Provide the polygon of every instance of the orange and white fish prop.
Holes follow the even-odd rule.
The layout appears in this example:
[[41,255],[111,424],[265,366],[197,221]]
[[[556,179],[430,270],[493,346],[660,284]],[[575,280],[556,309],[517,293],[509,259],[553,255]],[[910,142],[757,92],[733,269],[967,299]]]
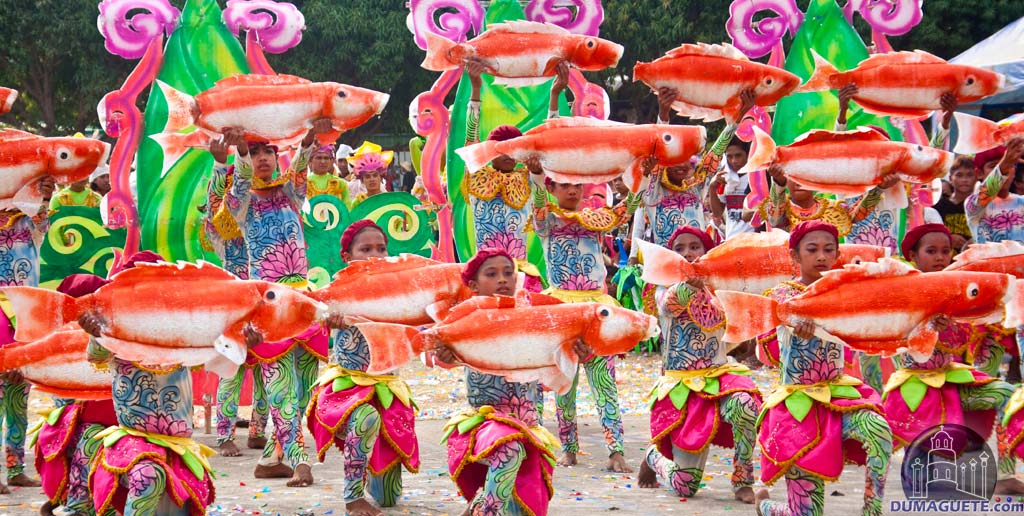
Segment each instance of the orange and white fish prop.
[[[225,128],[235,127],[243,129],[247,138],[266,140],[283,147],[294,146],[302,140],[315,119],[329,118],[336,132],[320,136],[324,142],[334,142],[340,133],[358,127],[383,110],[389,99],[389,94],[333,82],[315,83],[300,77],[284,75],[240,74],[219,81],[211,88],[193,97],[177,90],[162,81],[156,81],[168,103],[168,120],[161,133],[150,136],[163,147],[165,158],[164,166],[169,168],[187,148],[206,148]],[[198,130],[188,133],[177,132],[194,124]]]
[[650,63],[638,62],[634,67],[634,81],[642,81],[657,92],[662,88],[670,88],[679,93],[673,109],[681,116],[712,121],[724,118],[732,124],[738,120],[741,103],[740,92],[751,88],[756,94],[756,106],[771,106],[794,90],[800,83],[799,77],[780,68],[751,61],[741,52],[730,44],[713,45],[698,43],[682,45],[668,52],[664,56]]
[[[868,128],[840,132],[823,130],[812,130],[798,137],[792,144],[777,147],[769,134],[754,126],[756,144],[746,165],[737,172],[742,174],[767,168],[771,165],[780,165],[786,177],[809,189],[849,196],[861,195],[880,183],[884,176],[894,172],[906,183],[927,184],[946,175],[954,159],[953,153],[926,146],[890,140],[878,132]],[[898,184],[890,190],[894,207],[905,207],[907,199],[904,187]]]
[[42,196],[38,185],[45,176],[51,176],[57,184],[67,184],[85,179],[99,166],[105,164],[110,150],[110,145],[97,139],[69,137],[45,137],[13,129],[0,130],[0,210],[16,208],[31,216],[37,214],[42,202]]
[[957,122],[957,140],[953,151],[959,154],[974,154],[1006,144],[1014,138],[1024,137],[1024,113],[1017,114],[1000,122],[995,122],[968,114],[956,112],[954,116]]
[[437,343],[445,343],[469,367],[488,374],[501,375],[511,382],[538,381],[562,395],[571,387],[579,361],[586,357],[576,356],[573,344],[581,339],[598,355],[606,356],[626,352],[642,340],[659,335],[659,326],[656,318],[635,311],[593,303],[563,303],[548,296],[532,295],[526,304],[514,298],[501,296],[476,296],[458,305],[437,325],[422,331],[412,327],[385,323],[356,323],[369,344],[370,356],[368,371],[373,374],[386,372],[403,365],[421,353],[432,350]]
[[152,264],[143,263],[114,275],[110,282],[93,293],[77,298],[49,290],[30,287],[6,287],[2,289],[10,301],[17,319],[15,338],[20,341],[38,340],[90,310],[106,321],[98,342],[124,360],[159,366],[180,364],[186,366],[204,365],[221,376],[233,373],[246,359],[246,341],[243,331],[248,324],[261,333],[266,341],[281,341],[298,335],[309,328],[323,312],[324,305],[289,287],[258,280],[241,280],[221,268],[202,262],[195,264],[181,262]]
[[494,76],[494,83],[514,87],[538,85],[547,81],[556,74],[557,65],[564,61],[583,71],[598,71],[617,65],[624,49],[621,45],[597,37],[577,34],[550,23],[523,21],[509,21],[490,26],[480,35],[464,43],[458,43],[428,32],[426,36],[427,46],[426,56],[421,66],[428,70],[441,72],[463,66],[467,59],[477,59],[483,62],[485,72]]
[[837,260],[831,269],[841,269],[847,264],[856,264],[872,262],[876,262],[891,255],[892,249],[888,247],[866,244],[844,244],[839,245],[840,253]]
[[856,350],[887,356],[906,351],[923,360],[931,355],[938,335],[930,322],[935,315],[944,314],[954,319],[977,324],[989,324],[1003,321],[1005,326],[1021,321],[1022,310],[1018,302],[1017,281],[1010,275],[979,272],[937,272],[925,274],[898,260],[886,258],[876,263],[848,265],[841,270],[827,271],[803,293],[781,303],[766,297],[733,291],[719,290],[716,295],[726,314],[727,328],[723,339],[729,342],[740,342],[768,332],[780,325],[794,326],[803,321],[814,322],[817,337],[843,343]]
[[944,270],[953,271],[989,272],[1008,274],[1018,278],[1024,278],[1024,244],[1013,240],[970,245],[966,250],[954,257],[953,262]]
[[456,153],[465,161],[467,170],[476,171],[498,156],[507,155],[521,162],[537,157],[547,177],[558,183],[589,184],[605,183],[621,175],[624,182],[634,193],[640,189],[643,178],[643,161],[650,156],[656,157],[659,165],[670,166],[685,162],[703,149],[706,142],[706,129],[702,126],[666,125],[636,125],[595,119],[588,117],[567,117],[550,120],[526,132],[523,136],[499,142],[489,140],[458,149]]
[[378,322],[412,325],[430,324],[435,320],[427,309],[443,311],[472,296],[472,292],[462,283],[461,276],[464,264],[450,264],[411,254],[403,254],[397,257],[375,258],[353,262],[337,273],[331,283],[325,288],[312,292],[309,296],[326,304],[328,315],[341,315],[355,319],[365,319]]
[[933,111],[941,109],[940,98],[948,92],[956,96],[958,104],[970,103],[998,92],[1003,87],[1005,76],[988,70],[965,65],[953,64],[924,51],[882,53],[873,55],[862,61],[853,70],[841,72],[826,60],[812,50],[816,67],[809,80],[798,88],[797,92],[836,90],[850,84],[856,84],[859,92],[852,99],[869,113],[885,116],[917,118],[929,115]]
[[75,322],[71,322],[40,339],[28,342],[12,342],[0,347],[0,371],[18,370],[37,389],[57,396],[82,400],[98,400],[111,398],[112,377],[109,371],[99,370],[87,361],[87,347],[90,336]]
[[0,115],[4,114],[10,111],[19,93],[18,91],[10,88],[0,87]]

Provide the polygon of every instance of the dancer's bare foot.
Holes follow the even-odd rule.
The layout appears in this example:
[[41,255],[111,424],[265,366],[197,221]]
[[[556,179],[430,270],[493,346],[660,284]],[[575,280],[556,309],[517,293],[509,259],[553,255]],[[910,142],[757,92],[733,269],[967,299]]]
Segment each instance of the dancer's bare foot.
[[26,487],[40,487],[42,482],[29,477],[23,473],[22,473],[14,477],[8,479],[8,484],[13,486]]
[[764,516],[760,506],[762,501],[770,499],[768,489],[759,489],[754,496],[754,500],[755,508],[757,516]]
[[619,452],[614,452],[609,458],[607,469],[613,472],[624,473],[630,473],[634,470],[627,465],[625,460],[623,454]]
[[562,456],[558,460],[558,465],[564,467],[577,465],[577,454],[569,452],[564,452]]
[[1014,495],[1024,494],[1024,482],[1014,477],[1015,478],[1008,478],[996,481],[994,493],[997,494],[1016,494]]
[[383,516],[384,513],[364,498],[352,502],[346,503],[346,511],[349,516]]
[[290,478],[293,474],[293,468],[282,463],[279,463],[274,465],[265,465],[257,464],[254,473],[254,478]]
[[47,501],[42,504],[39,511],[41,516],[54,516],[52,510],[54,506],[50,501]]
[[465,510],[460,516],[471,516],[472,514],[472,506],[471,504],[467,504],[467,508]]
[[294,468],[294,474],[291,479],[285,484],[289,487],[307,487],[313,484],[314,480],[312,475],[311,468],[308,464],[300,464]]
[[266,446],[267,440],[265,437],[249,437],[247,440],[247,447],[250,449],[258,449],[262,450]]
[[10,494],[11,492],[8,486],[7,485],[0,482],[0,494]]
[[218,446],[218,453],[223,456],[228,457],[235,457],[243,455],[235,443],[229,440],[225,442]]
[[646,460],[640,462],[641,463],[638,474],[638,480],[637,485],[641,488],[657,488],[659,485],[655,471],[647,464]]
[[753,504],[755,501],[755,494],[752,487],[746,486],[735,491],[734,495],[735,499],[742,502],[746,504]]

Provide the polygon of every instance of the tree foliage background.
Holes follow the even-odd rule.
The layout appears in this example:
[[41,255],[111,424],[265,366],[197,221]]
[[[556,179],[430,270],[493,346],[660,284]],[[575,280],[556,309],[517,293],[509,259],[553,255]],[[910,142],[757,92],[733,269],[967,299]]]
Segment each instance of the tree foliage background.
[[[96,26],[97,0],[0,0],[0,39],[8,43],[0,53],[0,84],[22,91],[11,113],[0,118],[4,124],[47,135],[64,134],[97,128],[96,104],[104,94],[118,87],[136,63],[108,54]],[[307,28],[300,44],[283,55],[267,55],[276,71],[302,76],[315,81],[331,80],[388,92],[393,96],[383,116],[344,138],[346,142],[358,144],[362,135],[373,133],[410,134],[407,107],[413,97],[429,88],[436,75],[418,67],[424,53],[416,47],[406,27],[407,10],[404,0],[294,0],[294,4],[304,13]],[[618,67],[590,77],[609,86],[616,119],[654,120],[657,105],[645,85],[632,83],[632,66],[637,60],[649,61],[682,43],[701,41],[712,43],[730,40],[724,28],[731,0],[604,0],[605,16],[601,36],[625,45],[626,51]],[[907,35],[889,39],[896,49],[924,49],[948,60],[1022,15],[1020,0],[987,0],[979,3],[962,0],[924,0],[924,21]],[[866,24],[857,17],[855,24],[865,39],[870,35]],[[181,8],[185,0],[170,0]]]

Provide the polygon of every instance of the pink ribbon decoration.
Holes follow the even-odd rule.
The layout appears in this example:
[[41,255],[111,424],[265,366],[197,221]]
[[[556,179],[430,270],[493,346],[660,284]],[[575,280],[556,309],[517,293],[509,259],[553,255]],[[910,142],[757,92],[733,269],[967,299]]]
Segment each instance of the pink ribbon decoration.
[[[795,34],[803,21],[804,15],[794,0],[734,0],[730,7],[730,17],[726,24],[726,29],[730,36],[735,47],[751,58],[759,58],[769,53],[776,44],[780,42],[786,33]],[[755,15],[762,10],[772,11],[778,15],[766,17],[754,22]]]
[[[604,18],[604,12],[600,0],[530,0],[525,9],[526,18],[531,21],[551,23],[562,27],[573,33],[594,36],[598,36],[600,28]],[[575,14],[574,10],[565,3],[571,3],[575,8]]]
[[97,20],[97,25],[105,41],[105,48],[111,53],[126,59],[137,59],[143,56],[148,50],[150,42],[163,33],[169,36],[177,26],[181,12],[166,0],[102,0],[98,6],[100,13]]
[[262,50],[276,54],[282,53],[298,45],[302,38],[302,32],[305,28],[305,20],[300,11],[290,3],[267,0],[228,0],[223,16],[224,22],[234,35],[238,36],[241,30],[248,31],[250,39],[254,33]]
[[[411,0],[409,3],[410,13],[407,19],[407,25],[418,47],[427,50],[426,38],[425,34],[429,32],[458,43],[464,42],[470,32],[478,34],[483,26],[484,10],[477,0]],[[435,19],[435,15],[438,11],[452,9],[456,12],[443,12]]]

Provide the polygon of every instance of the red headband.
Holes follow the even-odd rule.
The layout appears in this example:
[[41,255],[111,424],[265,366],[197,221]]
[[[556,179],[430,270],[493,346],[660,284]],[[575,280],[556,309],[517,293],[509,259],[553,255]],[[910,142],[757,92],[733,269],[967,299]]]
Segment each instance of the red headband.
[[976,154],[973,161],[976,169],[980,171],[983,169],[984,165],[989,162],[1001,159],[1006,151],[1006,146],[999,146]]
[[924,235],[935,232],[944,234],[952,244],[951,233],[943,224],[931,223],[933,224],[925,224],[917,226],[906,232],[901,243],[900,248],[903,257],[909,260],[910,253]]
[[516,262],[508,252],[503,249],[497,248],[483,248],[478,251],[466,264],[461,276],[462,282],[468,287],[470,280],[475,280],[480,268],[484,263],[488,259],[499,256],[507,258],[515,267]]
[[809,233],[815,231],[824,231],[830,233],[838,244],[838,230],[834,225],[818,220],[806,220],[797,224],[792,230],[789,239],[789,248],[793,250],[797,249],[801,240]]
[[340,242],[341,252],[350,252],[352,243],[358,234],[365,229],[369,228],[373,228],[381,232],[387,244],[387,235],[382,228],[372,221],[367,219],[361,219],[348,226],[341,236]]
[[110,281],[92,274],[73,274],[66,277],[55,290],[76,298],[81,297],[94,292]]
[[705,232],[697,228],[689,226],[683,226],[677,228],[668,240],[668,245],[671,247],[679,236],[686,234],[691,234],[699,239],[704,247],[704,251],[706,252],[712,249],[716,245],[710,236]]
[[490,133],[487,139],[493,141],[503,141],[508,140],[522,136],[521,130],[514,126],[510,125],[502,125],[494,128]]

